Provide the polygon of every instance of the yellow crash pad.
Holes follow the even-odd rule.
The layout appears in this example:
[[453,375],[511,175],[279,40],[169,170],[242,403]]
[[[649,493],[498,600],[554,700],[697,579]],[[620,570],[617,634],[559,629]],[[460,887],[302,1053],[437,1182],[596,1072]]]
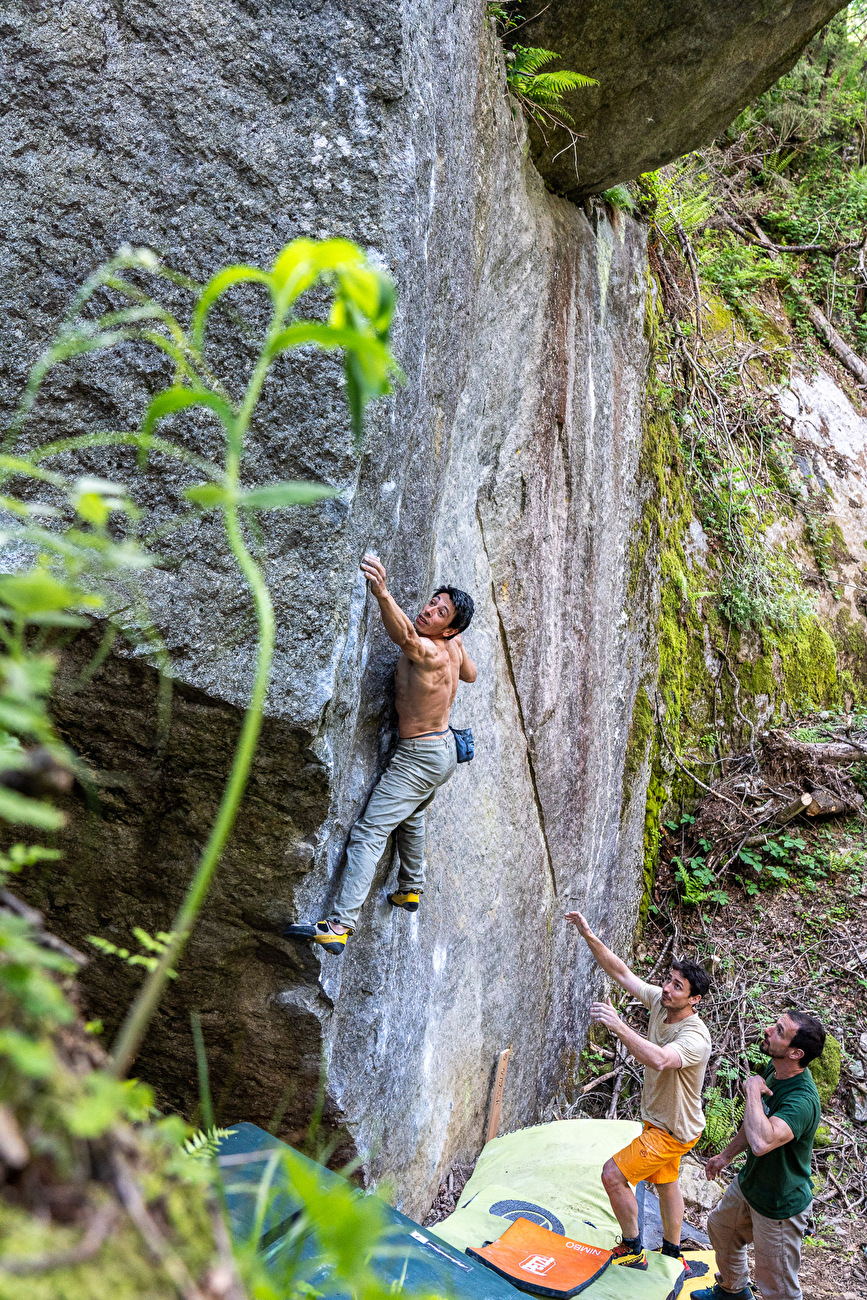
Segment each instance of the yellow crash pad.
[[701,1276],[684,1282],[679,1299],[691,1296],[695,1291],[712,1286],[715,1282],[716,1266],[714,1251],[708,1250],[706,1251],[694,1251],[684,1252],[684,1257],[688,1262],[705,1265],[707,1269]]
[[[570,1238],[610,1251],[616,1243],[620,1230],[601,1182],[601,1169],[607,1159],[641,1132],[641,1124],[629,1121],[576,1119],[535,1126],[493,1140],[486,1145],[453,1213],[436,1226],[437,1235],[461,1250],[497,1240],[510,1223],[521,1217]],[[646,1272],[613,1265],[581,1293],[582,1300],[668,1300],[678,1294],[682,1271],[677,1261],[649,1251]]]

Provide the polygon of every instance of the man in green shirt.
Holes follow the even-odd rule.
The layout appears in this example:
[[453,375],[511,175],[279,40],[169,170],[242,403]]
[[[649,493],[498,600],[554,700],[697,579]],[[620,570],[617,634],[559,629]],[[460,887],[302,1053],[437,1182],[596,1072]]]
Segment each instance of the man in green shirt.
[[819,1095],[807,1066],[823,1052],[826,1034],[819,1020],[790,1009],[765,1031],[762,1049],[772,1060],[763,1077],[758,1074],[746,1079],[744,1119],[739,1131],[723,1152],[707,1161],[706,1176],[711,1181],[741,1152],[748,1151],[744,1167],[708,1219],[708,1232],[715,1252],[718,1271],[716,1286],[693,1292],[693,1300],[751,1300],[746,1245],[754,1244],[756,1281],[764,1300],[803,1300],[798,1278],[802,1238],[806,1232],[812,1200],[811,1161],[813,1139],[821,1117]]

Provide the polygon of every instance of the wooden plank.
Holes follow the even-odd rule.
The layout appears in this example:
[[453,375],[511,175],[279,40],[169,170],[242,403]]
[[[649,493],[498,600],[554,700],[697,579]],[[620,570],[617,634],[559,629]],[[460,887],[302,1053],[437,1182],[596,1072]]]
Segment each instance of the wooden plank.
[[489,1119],[485,1139],[486,1143],[497,1136],[503,1097],[511,1049],[511,1045],[499,1054]]

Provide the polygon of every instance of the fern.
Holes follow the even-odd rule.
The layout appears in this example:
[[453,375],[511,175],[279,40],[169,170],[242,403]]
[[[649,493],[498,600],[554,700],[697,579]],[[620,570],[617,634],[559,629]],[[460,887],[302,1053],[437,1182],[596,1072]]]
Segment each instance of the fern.
[[207,1130],[199,1130],[189,1137],[183,1144],[183,1151],[190,1158],[203,1160],[215,1158],[218,1153],[220,1141],[234,1134],[235,1130],[218,1127],[214,1127]]
[[515,44],[507,55],[507,83],[510,89],[522,102],[530,117],[541,126],[546,124],[564,125],[563,119],[570,121],[574,120],[561,103],[563,95],[572,90],[598,85],[597,79],[569,70],[541,72],[546,65],[560,57],[555,51]]
[[639,182],[641,187],[654,202],[653,223],[665,235],[671,235],[679,225],[687,236],[705,225],[717,209],[719,201],[714,195],[706,175],[697,171],[702,161],[697,155],[690,155],[670,166],[641,176]]
[[511,51],[514,56],[510,73],[515,76],[522,75],[530,76],[536,73],[547,64],[559,57],[557,53],[546,49],[535,47],[525,47],[520,44],[515,44]]
[[602,192],[602,197],[613,207],[622,211],[633,212],[635,208],[635,203],[626,184],[618,184]]
[[744,1111],[744,1100],[735,1101],[733,1098],[724,1096],[719,1086],[715,1085],[705,1093],[706,1126],[700,1141],[700,1148],[713,1154],[720,1152],[726,1147],[740,1126]]
[[[88,936],[88,941],[105,955],[117,957],[131,967],[140,966],[153,973],[174,937],[172,933],[160,931],[153,937],[140,927],[135,926],[133,933],[144,953],[132,953],[125,947],[120,947],[100,936]],[[169,969],[168,977],[173,979],[178,977],[176,971]]]

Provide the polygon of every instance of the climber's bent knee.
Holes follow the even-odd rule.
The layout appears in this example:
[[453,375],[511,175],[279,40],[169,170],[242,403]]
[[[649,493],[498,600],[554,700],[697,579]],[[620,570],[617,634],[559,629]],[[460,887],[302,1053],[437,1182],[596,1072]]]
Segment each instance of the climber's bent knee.
[[602,1181],[603,1185],[607,1191],[621,1189],[628,1186],[628,1181],[613,1159],[609,1158],[603,1167],[602,1174]]

